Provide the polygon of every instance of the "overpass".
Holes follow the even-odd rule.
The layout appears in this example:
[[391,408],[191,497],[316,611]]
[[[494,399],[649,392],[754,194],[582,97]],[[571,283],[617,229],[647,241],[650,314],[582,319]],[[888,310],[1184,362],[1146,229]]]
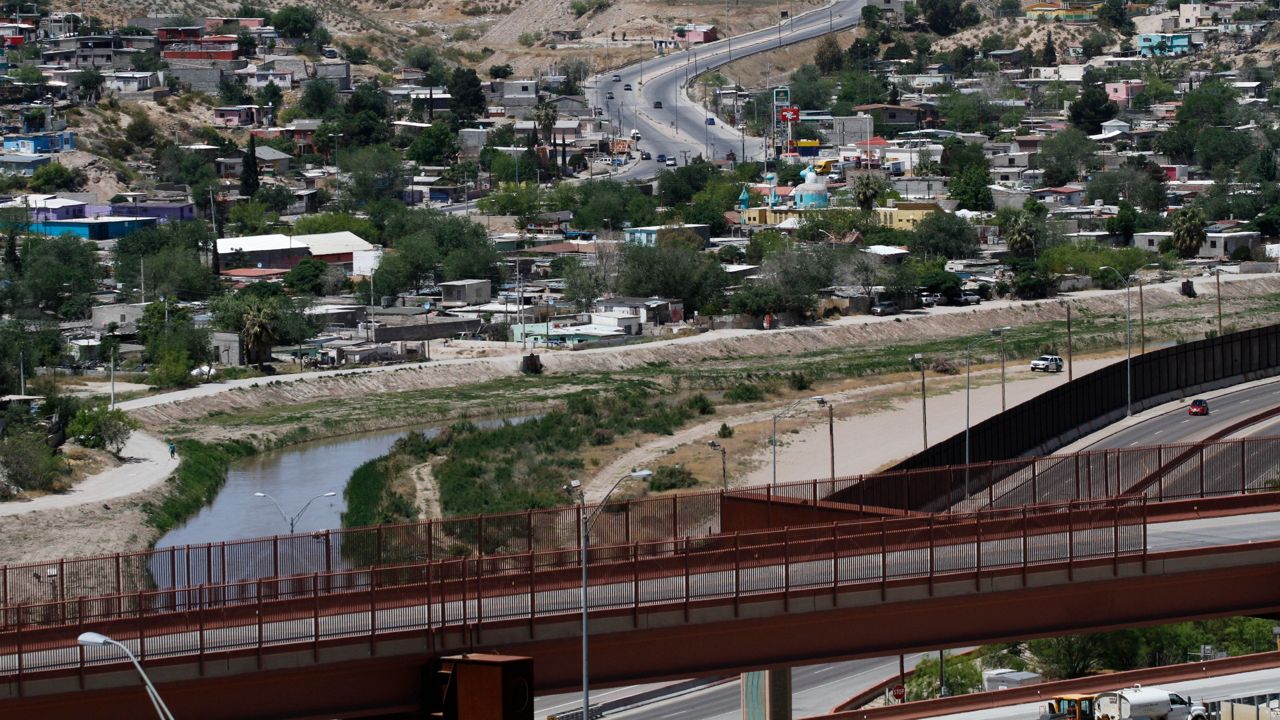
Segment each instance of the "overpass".
[[[826,658],[845,658],[1218,615],[1280,612],[1280,493],[1267,490],[1274,462],[1245,463],[1244,492],[1222,488],[1179,500],[1151,501],[1144,494],[942,515],[903,513],[668,539],[604,544],[590,548],[593,680],[603,684],[767,667]],[[431,708],[436,659],[460,652],[484,651],[533,657],[537,690],[565,689],[579,680],[578,553],[559,548],[436,559],[282,577],[268,577],[6,605],[0,640],[0,711],[17,716],[136,718],[148,709],[129,668],[113,655],[75,645],[78,632],[91,629],[117,637],[141,655],[178,716],[208,718],[292,718],[383,715]],[[1280,438],[1203,444],[1206,478],[1241,477],[1225,459],[1280,447]],[[217,698],[252,695],[255,707],[219,708]],[[832,512],[811,498],[808,509]],[[1058,458],[1074,468],[1073,455]]]

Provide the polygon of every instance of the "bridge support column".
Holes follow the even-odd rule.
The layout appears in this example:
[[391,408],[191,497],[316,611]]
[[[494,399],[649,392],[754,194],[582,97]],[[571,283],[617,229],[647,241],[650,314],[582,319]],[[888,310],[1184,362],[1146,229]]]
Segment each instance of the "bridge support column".
[[761,671],[749,672],[741,674],[741,703],[743,720],[792,720],[792,691],[790,666]]

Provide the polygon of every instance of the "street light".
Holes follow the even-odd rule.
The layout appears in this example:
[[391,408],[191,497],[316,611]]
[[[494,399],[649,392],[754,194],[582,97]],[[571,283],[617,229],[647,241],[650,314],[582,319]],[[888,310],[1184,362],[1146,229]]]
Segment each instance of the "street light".
[[307,501],[292,517],[288,516],[274,497],[266,493],[260,492],[255,492],[253,496],[269,499],[289,526],[289,533],[293,535],[297,522],[315,500],[326,497],[333,497],[337,493],[331,491],[316,496]]
[[830,458],[830,479],[834,484],[835,476],[835,455],[833,403],[829,401],[823,396],[817,396],[812,399],[817,403],[819,407],[826,407],[828,411],[829,438]]
[[588,547],[590,530],[612,494],[625,479],[648,479],[653,475],[652,471],[645,469],[633,469],[629,474],[617,480],[589,516],[586,512],[586,498],[580,481],[573,480],[563,488],[571,497],[576,493],[580,506],[579,519],[580,562],[581,566],[581,648],[582,670],[582,720],[590,720],[589,669],[589,616],[588,593]]
[[788,417],[803,400],[796,400],[781,411],[772,416],[772,431],[771,435],[772,455],[772,476],[771,485],[777,485],[777,427],[779,418]]
[[142,679],[147,693],[158,716],[163,720],[174,720],[174,716],[169,710],[136,657],[125,645],[105,635],[94,632],[84,632],[78,636],[78,644],[84,647],[104,647],[110,645],[121,649],[132,663]]
[[709,448],[720,453],[722,462],[722,487],[727,490],[727,450],[719,441],[712,440],[707,443]]
[[1131,416],[1132,412],[1132,353],[1131,302],[1130,293],[1131,277],[1123,275],[1113,266],[1101,266],[1098,272],[1111,271],[1125,284],[1126,316],[1126,417]]
[[[964,481],[964,499],[968,501],[970,488],[971,440],[971,375],[972,351],[975,346],[991,337],[1000,337],[1003,344],[1003,335],[1012,328],[1006,326],[990,329],[990,336],[980,336],[966,345],[966,382],[965,405],[965,453],[964,462],[965,466]],[[1003,393],[1003,350],[1002,352],[1002,395]]]
[[920,390],[922,409],[922,431],[923,449],[927,450],[929,446],[927,436],[927,405],[926,382],[926,365],[923,354],[917,353],[908,358],[912,365],[919,368],[920,374]]

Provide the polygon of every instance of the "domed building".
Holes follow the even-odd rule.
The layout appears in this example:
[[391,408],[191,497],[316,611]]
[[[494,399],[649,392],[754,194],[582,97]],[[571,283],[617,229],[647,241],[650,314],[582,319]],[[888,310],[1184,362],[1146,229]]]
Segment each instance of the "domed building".
[[827,208],[829,204],[829,192],[825,182],[819,179],[818,174],[810,167],[804,175],[804,182],[793,189],[792,196],[794,206],[798,209],[810,209]]

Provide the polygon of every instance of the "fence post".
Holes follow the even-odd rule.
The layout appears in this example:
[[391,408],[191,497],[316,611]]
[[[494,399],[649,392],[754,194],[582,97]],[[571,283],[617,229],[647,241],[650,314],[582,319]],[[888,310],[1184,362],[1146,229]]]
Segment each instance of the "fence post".
[[198,655],[199,675],[204,676],[205,644],[205,609],[203,600],[204,598],[204,584],[201,584],[197,591],[199,595],[197,614],[198,624]]
[[[80,689],[83,690],[85,686],[84,682],[85,660],[85,649],[84,645],[77,643],[78,657],[78,676]],[[84,615],[84,596],[77,597],[78,612],[77,613],[77,637],[83,633]]]
[[1032,462],[1032,503],[1035,504],[1039,503],[1040,499],[1038,488],[1038,468],[1037,463]]
[[22,682],[24,671],[24,652],[22,632],[23,624],[23,603],[20,601],[17,606],[17,620],[15,623],[16,630],[15,635],[16,655],[17,673],[17,689],[20,698],[24,695]]
[[1074,512],[1073,501],[1068,500],[1067,506],[1068,528],[1068,580],[1073,582],[1074,558]]
[[881,568],[881,598],[883,602],[887,599],[887,555],[888,551],[887,534],[887,517],[881,516],[881,551],[880,556],[881,560],[880,564]]
[[1198,449],[1199,457],[1198,463],[1199,485],[1199,496],[1202,500],[1205,496],[1204,463],[1204,445],[1201,443]]
[[734,533],[734,618],[739,616],[741,588],[740,577],[740,533],[736,530]]
[[980,581],[981,577],[982,559],[982,543],[981,512],[975,512],[975,591],[980,590],[981,586]]
[[934,552],[934,515],[930,514],[928,518],[928,560],[929,564],[928,571],[928,590],[929,596],[933,596],[934,582],[935,561]]
[[[640,576],[639,569],[639,563],[638,544],[632,542],[630,545],[631,562],[633,570],[633,586],[632,590],[633,604],[633,628],[638,628],[639,597],[640,587],[639,580]],[[629,513],[630,501],[628,501],[628,511]]]
[[1144,575],[1147,571],[1147,553],[1148,531],[1148,511],[1146,497],[1144,496],[1142,500],[1142,571]]
[[1073,456],[1074,464],[1074,499],[1080,499],[1080,492],[1081,488],[1080,483],[1080,454],[1076,452]]
[[672,538],[679,538],[678,509],[678,495],[671,495],[672,507]]
[[263,645],[264,623],[263,591],[262,587],[263,583],[262,579],[258,578],[256,583],[257,625],[257,666],[260,671],[263,666]]
[[683,546],[684,552],[684,618],[687,624],[689,620],[689,608],[691,591],[690,588],[689,547],[688,537],[686,535]]
[[838,522],[832,521],[832,608],[836,607],[837,605],[839,574],[838,537]]
[[784,559],[784,613],[789,611],[789,596],[790,562],[789,533],[789,526],[783,526],[783,533]]
[[1024,587],[1027,587],[1028,560],[1028,534],[1029,536],[1028,523],[1027,508],[1024,504],[1021,509],[1022,517],[1022,547],[1021,551],[1022,569],[1022,578]]
[[1119,530],[1120,508],[1121,506],[1119,498],[1113,501],[1116,509],[1113,520],[1113,576],[1118,576],[1119,550]]
[[142,590],[138,590],[137,595],[137,615],[139,628],[138,633],[139,650],[138,657],[140,661],[146,658],[145,626],[144,619],[144,594]]
[[[319,592],[320,588],[318,572],[313,572],[312,588],[313,638],[313,662],[319,662],[319,643],[320,639],[319,618]],[[430,603],[428,601],[427,605],[428,627],[429,628]]]
[[376,614],[376,583],[377,571],[370,571],[369,580],[369,648],[371,656],[376,656],[376,645],[375,638],[377,629]]
[[383,526],[379,525],[376,529],[376,544],[375,565],[381,565],[383,556]]
[[1244,440],[1241,439],[1237,441],[1240,448],[1240,494],[1243,495],[1247,493],[1246,477],[1245,472],[1246,457]]

